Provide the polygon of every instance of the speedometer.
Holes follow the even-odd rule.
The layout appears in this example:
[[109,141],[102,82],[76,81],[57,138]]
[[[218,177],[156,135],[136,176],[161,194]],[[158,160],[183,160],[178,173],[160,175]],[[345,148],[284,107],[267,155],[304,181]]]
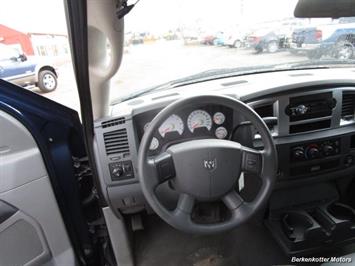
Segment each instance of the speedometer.
[[173,114],[159,127],[159,132],[162,137],[166,137],[165,136],[167,133],[176,131],[177,132],[178,132],[181,136],[184,130],[184,124],[182,119],[177,115]]
[[196,110],[192,112],[191,112],[189,116],[188,115],[187,123],[189,130],[193,133],[196,128],[206,127],[208,130],[211,130],[212,125],[212,121],[211,117],[206,111],[202,110]]

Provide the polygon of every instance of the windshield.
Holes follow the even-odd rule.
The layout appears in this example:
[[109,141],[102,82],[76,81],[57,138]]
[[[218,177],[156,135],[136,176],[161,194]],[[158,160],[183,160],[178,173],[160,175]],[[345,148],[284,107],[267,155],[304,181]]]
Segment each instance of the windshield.
[[123,60],[120,70],[114,78],[114,83],[111,93],[111,99],[123,100],[136,97],[160,84],[171,85],[170,81],[178,80],[182,82],[184,77],[207,71],[209,79],[218,73],[219,68],[226,74],[226,69],[234,69],[228,75],[238,74],[239,67],[243,72],[276,71],[287,69],[298,68],[336,67],[353,66],[355,23],[355,18],[323,19],[294,18],[293,13],[297,0],[273,0],[267,1],[247,0],[223,0],[217,1],[195,0],[141,0],[125,18],[125,43]]

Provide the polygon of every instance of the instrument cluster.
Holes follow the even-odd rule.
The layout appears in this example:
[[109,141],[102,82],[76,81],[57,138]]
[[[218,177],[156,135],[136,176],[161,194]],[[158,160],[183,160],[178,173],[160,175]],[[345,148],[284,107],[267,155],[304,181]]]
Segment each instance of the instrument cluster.
[[[230,109],[220,106],[206,106],[204,107],[186,110],[178,114],[173,114],[160,125],[151,142],[150,149],[150,154],[157,154],[162,148],[166,148],[168,145],[179,142],[197,138],[210,138],[227,139],[231,133],[232,117],[232,112]],[[138,127],[139,138],[140,140],[149,126],[151,121],[158,112],[154,112],[152,113],[138,115],[135,120]]]

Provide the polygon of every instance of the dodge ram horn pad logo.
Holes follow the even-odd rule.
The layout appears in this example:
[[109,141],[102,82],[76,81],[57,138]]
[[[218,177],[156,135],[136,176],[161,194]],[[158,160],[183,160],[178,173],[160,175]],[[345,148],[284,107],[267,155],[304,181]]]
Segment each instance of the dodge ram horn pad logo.
[[211,171],[215,169],[216,167],[217,162],[216,159],[212,159],[214,160],[204,160],[203,163],[204,168],[208,170],[212,170]]

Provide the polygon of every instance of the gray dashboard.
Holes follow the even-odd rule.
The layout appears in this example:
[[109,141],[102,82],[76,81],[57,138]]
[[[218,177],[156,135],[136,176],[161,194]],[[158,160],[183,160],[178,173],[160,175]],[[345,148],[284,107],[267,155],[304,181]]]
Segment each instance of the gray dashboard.
[[[250,105],[262,117],[275,117],[278,121],[270,127],[281,160],[277,187],[289,186],[302,182],[311,182],[348,174],[354,170],[353,158],[355,158],[355,79],[346,78],[354,74],[354,69],[346,69],[341,72],[322,70],[281,72],[241,77],[246,81],[240,84],[240,77],[224,80],[195,84],[184,92],[184,88],[148,95],[112,106],[112,116],[95,121],[95,151],[102,188],[108,201],[116,209],[128,212],[133,212],[148,207],[140,190],[137,173],[137,156],[140,139],[143,133],[142,127],[153,118],[156,113],[174,100],[203,92],[207,94],[221,94],[235,97]],[[196,110],[205,109],[212,117],[215,112],[221,112],[225,114],[228,121],[225,126],[229,134],[242,119],[236,114],[212,104],[211,106],[197,106]],[[253,145],[263,147],[257,133],[250,129],[251,135],[247,136],[245,141],[251,140]],[[183,140],[194,138],[193,134],[182,135],[176,134],[172,138]],[[187,110],[185,114],[176,114],[181,116],[185,127],[188,115],[194,110]],[[196,137],[215,137],[206,131],[196,135]],[[117,168],[121,169],[117,176]],[[217,126],[211,126],[213,131]]]

